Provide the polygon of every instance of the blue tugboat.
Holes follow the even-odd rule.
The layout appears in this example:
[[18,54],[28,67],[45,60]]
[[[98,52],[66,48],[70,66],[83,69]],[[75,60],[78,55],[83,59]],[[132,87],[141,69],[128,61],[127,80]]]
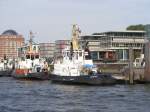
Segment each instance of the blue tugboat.
[[51,76],[51,81],[56,83],[71,84],[78,84],[95,85],[109,85],[114,84],[116,83],[116,79],[113,78],[110,74],[106,74],[98,73],[97,70],[96,66],[94,65],[90,55],[90,52],[87,47],[85,50],[81,49],[78,44],[78,40],[80,32],[78,27],[76,26],[78,25],[73,25],[72,36],[72,41],[70,47],[67,48],[63,50],[62,55],[62,57],[57,58],[54,62],[54,70]]

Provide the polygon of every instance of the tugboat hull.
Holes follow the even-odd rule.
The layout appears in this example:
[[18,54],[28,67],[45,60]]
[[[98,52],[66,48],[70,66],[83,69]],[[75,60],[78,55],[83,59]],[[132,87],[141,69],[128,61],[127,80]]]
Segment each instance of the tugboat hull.
[[19,79],[23,79],[34,80],[49,80],[50,78],[50,74],[47,73],[49,72],[42,72],[28,73],[23,73],[25,72],[21,73],[22,72],[18,73],[15,71],[12,73],[12,77]]
[[112,85],[116,83],[116,78],[115,80],[112,76],[111,78],[111,75],[105,74],[97,74],[95,75],[90,75],[74,76],[63,76],[55,75],[51,75],[51,81],[56,83],[71,84],[76,84],[91,85]]
[[4,71],[0,71],[0,77],[10,77],[13,71],[14,70],[2,70]]

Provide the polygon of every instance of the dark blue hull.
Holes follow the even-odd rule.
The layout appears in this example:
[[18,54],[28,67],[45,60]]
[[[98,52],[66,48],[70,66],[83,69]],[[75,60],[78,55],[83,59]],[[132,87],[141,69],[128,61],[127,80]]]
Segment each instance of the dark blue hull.
[[0,77],[10,77],[13,71],[14,70],[2,70],[4,71],[0,71]]
[[116,84],[116,79],[114,79],[111,75],[105,74],[92,74],[94,75],[90,75],[74,76],[63,76],[55,75],[51,75],[51,81],[56,83],[71,84],[77,84],[92,85],[109,85]]

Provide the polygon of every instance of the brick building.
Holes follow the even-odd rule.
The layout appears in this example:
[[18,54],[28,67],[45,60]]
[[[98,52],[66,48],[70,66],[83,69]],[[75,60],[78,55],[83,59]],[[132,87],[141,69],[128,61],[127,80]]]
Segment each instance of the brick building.
[[56,57],[58,56],[62,56],[62,50],[66,48],[68,46],[70,46],[70,40],[56,40],[55,43],[55,53],[54,53]]
[[55,43],[39,43],[40,49],[40,56],[43,58],[50,58],[54,57],[55,45]]
[[0,36],[0,59],[3,59],[5,55],[8,59],[9,58],[14,59],[12,58],[17,58],[18,54],[17,51],[18,53],[18,47],[20,47],[24,44],[24,40],[23,36],[17,33],[16,31],[12,30],[6,30],[8,31],[4,31]]

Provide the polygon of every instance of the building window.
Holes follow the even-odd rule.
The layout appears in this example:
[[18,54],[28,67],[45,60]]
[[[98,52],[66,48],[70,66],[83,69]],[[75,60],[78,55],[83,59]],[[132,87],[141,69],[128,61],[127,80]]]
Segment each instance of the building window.
[[92,53],[91,51],[91,56],[93,60],[98,60],[98,54],[97,56],[98,53],[94,51]]

